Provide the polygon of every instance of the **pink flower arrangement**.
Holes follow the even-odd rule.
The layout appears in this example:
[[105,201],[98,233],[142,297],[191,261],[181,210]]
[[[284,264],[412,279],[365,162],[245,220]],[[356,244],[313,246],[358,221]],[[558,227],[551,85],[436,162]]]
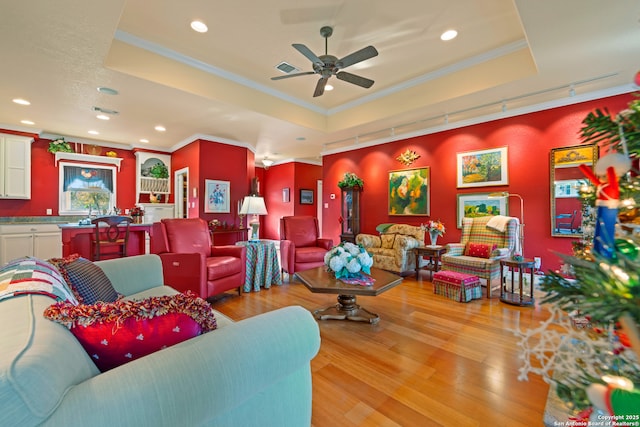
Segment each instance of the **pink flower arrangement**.
[[428,232],[430,234],[434,233],[438,235],[439,236],[443,236],[446,230],[444,224],[439,220],[430,220],[425,224],[421,224],[421,229]]

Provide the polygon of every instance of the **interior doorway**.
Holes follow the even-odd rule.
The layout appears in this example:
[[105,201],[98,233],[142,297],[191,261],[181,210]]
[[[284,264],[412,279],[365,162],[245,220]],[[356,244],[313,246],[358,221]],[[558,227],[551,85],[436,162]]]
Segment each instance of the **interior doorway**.
[[317,192],[316,190],[317,198],[317,212],[316,214],[318,219],[318,223],[320,234],[323,235],[322,229],[323,207],[323,197],[322,199],[323,191],[323,184],[322,180],[318,180],[317,183]]
[[174,175],[175,201],[175,214],[177,218],[188,218],[189,210],[189,168],[187,167],[182,169],[175,171]]

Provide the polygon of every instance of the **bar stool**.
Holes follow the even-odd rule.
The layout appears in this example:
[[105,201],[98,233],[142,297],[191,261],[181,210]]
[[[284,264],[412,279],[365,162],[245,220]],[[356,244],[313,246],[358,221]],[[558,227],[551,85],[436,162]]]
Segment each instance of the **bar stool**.
[[92,236],[92,260],[97,261],[101,259],[127,257],[127,247],[129,236],[129,225],[133,222],[133,218],[129,216],[102,216],[92,220],[91,223],[95,225],[95,232]]

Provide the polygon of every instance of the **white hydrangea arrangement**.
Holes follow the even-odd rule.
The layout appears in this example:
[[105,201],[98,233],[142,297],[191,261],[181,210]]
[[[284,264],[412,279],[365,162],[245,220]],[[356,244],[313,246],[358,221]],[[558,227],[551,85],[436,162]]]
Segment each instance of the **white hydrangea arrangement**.
[[361,271],[370,275],[370,268],[373,263],[373,258],[361,245],[357,245],[349,242],[343,242],[333,248],[325,254],[324,261],[329,270],[335,273],[336,278],[347,278],[357,276]]

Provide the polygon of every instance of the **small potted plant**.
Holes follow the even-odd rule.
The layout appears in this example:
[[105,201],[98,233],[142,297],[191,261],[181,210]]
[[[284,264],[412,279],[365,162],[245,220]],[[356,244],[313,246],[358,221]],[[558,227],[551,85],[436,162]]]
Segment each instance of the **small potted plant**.
[[71,146],[70,143],[66,142],[64,138],[62,137],[61,137],[55,140],[54,140],[49,143],[48,152],[52,153],[61,152],[74,152],[74,151]]
[[358,188],[362,189],[364,185],[363,180],[354,173],[348,172],[344,174],[344,176],[342,180],[338,182],[338,187],[342,189],[349,188]]

